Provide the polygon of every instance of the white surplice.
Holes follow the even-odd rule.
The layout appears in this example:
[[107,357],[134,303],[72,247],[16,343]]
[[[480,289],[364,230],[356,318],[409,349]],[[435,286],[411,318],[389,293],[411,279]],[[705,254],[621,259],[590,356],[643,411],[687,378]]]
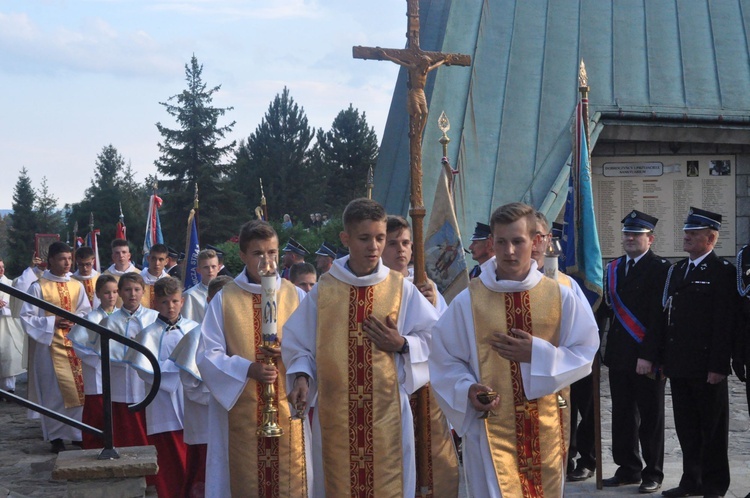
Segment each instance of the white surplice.
[[[23,363],[24,339],[24,333],[20,320],[12,315],[10,303],[11,299],[9,294],[0,291],[0,298],[5,304],[0,310],[0,388],[14,390],[15,388],[15,376],[24,372]],[[0,280],[5,285],[12,286],[12,281],[3,275]]]
[[[215,497],[220,498],[231,496],[228,455],[228,411],[233,407],[243,391],[248,381],[248,370],[253,361],[237,355],[231,356],[227,355],[224,333],[223,310],[223,292],[220,291],[209,304],[201,327],[202,333],[196,356],[196,360],[201,377],[211,393],[208,405],[208,437],[205,490],[207,498]],[[261,285],[248,281],[246,268],[233,280],[241,289],[254,294],[261,294]],[[305,417],[304,426],[308,484],[312,475],[309,436],[310,432],[309,419]],[[295,286],[300,302],[305,298],[305,292]],[[278,275],[276,289],[280,289],[281,281]],[[283,335],[282,344],[287,339]]]
[[135,266],[131,261],[128,267],[123,271],[117,270],[115,264],[111,264],[102,274],[109,274],[114,276],[118,278],[124,274],[133,272],[137,273],[141,271]]
[[[405,497],[413,496],[416,488],[416,473],[414,447],[413,419],[408,396],[429,381],[427,365],[431,332],[438,315],[433,305],[426,300],[415,286],[405,278],[397,325],[399,332],[409,343],[409,352],[403,355],[395,354],[400,390],[404,475],[403,484]],[[297,373],[304,373],[310,376],[308,399],[308,405],[315,406],[317,395],[316,368],[317,310],[319,288],[315,285],[284,326],[284,338],[282,342],[282,357],[287,368],[286,388],[290,391]],[[372,286],[385,280],[390,271],[380,260],[376,272],[359,278],[348,269],[346,257],[335,260],[329,271],[330,275],[347,284],[359,287]],[[313,416],[313,465],[315,498],[325,497],[325,485],[323,471],[322,445],[319,421],[319,410],[315,410]]]
[[182,315],[199,323],[201,323],[205,315],[207,303],[208,291],[208,287],[201,282],[198,283],[190,288],[183,293],[184,301],[183,307],[181,311]]
[[[468,400],[468,392],[471,385],[478,382],[479,372],[476,338],[469,289],[465,289],[452,302],[437,324],[433,333],[432,350],[429,362],[432,385],[441,407],[454,428],[463,439],[463,463],[472,496],[492,498],[501,496],[494,468],[484,423]],[[560,284],[562,302],[559,347],[539,338],[532,338],[532,357],[530,363],[520,363],[524,390],[529,400],[554,393],[589,374],[594,356],[599,346],[598,329],[589,305],[578,298],[570,288]],[[517,292],[530,290],[543,278],[534,261],[527,277],[522,281],[496,280],[496,263],[494,257],[482,265],[481,282],[493,292]]]
[[[28,303],[23,303],[20,314],[24,330],[29,337],[29,399],[45,407],[81,422],[83,406],[65,408],[52,361],[51,346],[55,331],[55,315],[46,316],[45,311]],[[56,420],[46,417],[41,417],[44,440],[64,439],[81,441],[81,431]],[[59,277],[46,270],[41,277],[54,282],[66,282],[73,286],[80,285],[78,300],[73,306],[71,312],[79,316],[85,316],[91,309],[83,284],[67,276]],[[42,290],[38,282],[33,282],[28,290],[28,294],[43,300]],[[39,418],[38,413],[29,411],[29,418]]]
[[[91,275],[84,276],[80,274],[79,269],[70,276],[73,278],[80,281],[85,281],[97,278],[101,274],[96,270],[92,270]],[[100,307],[101,302],[95,292],[93,296],[93,301],[91,304],[92,309],[95,310]]]
[[193,445],[202,444],[207,444],[209,431],[208,404],[211,397],[210,391],[202,380],[196,361],[196,356],[202,329],[198,326],[187,332],[172,352],[169,358],[179,369],[179,375],[183,388],[184,402],[183,431],[183,439],[185,443]]
[[[109,341],[110,346],[112,402],[132,404],[143,400],[145,396],[145,384],[138,374],[124,359],[128,348],[117,341]],[[110,330],[120,335],[134,340],[141,331],[156,321],[158,312],[140,305],[134,313],[123,308],[119,309],[104,320],[101,324]],[[94,344],[94,350],[101,354],[100,343]]]
[[[180,317],[174,328],[170,328],[167,323],[159,319],[141,331],[136,338],[138,342],[152,352],[158,361],[161,372],[161,379],[157,395],[146,408],[147,433],[150,435],[183,429],[183,416],[184,412],[183,391],[179,374],[180,370],[169,358],[174,349],[187,332],[200,326],[194,321],[186,318]],[[133,367],[144,382],[147,391],[151,389],[153,382],[153,368],[150,362],[137,350],[130,348],[126,354],[125,361]]]
[[[73,347],[77,356],[81,359],[84,384],[84,393],[87,395],[97,395],[102,394],[102,374],[100,353],[95,349],[101,341],[96,340],[99,335],[79,325],[75,325],[68,334],[68,338],[73,343]],[[100,324],[110,315],[100,307],[87,314],[85,318],[94,323]]]

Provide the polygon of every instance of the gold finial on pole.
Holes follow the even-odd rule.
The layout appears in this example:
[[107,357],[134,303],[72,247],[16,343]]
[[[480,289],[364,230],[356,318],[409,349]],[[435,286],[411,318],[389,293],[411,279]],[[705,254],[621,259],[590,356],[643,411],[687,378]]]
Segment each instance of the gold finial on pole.
[[372,166],[371,165],[368,169],[366,184],[367,197],[368,199],[372,199],[372,191],[374,187],[374,175]]
[[590,143],[589,122],[588,103],[588,94],[590,89],[588,85],[588,78],[584,61],[581,59],[579,67],[579,73],[578,77],[579,81],[579,91],[581,95],[581,108],[584,130],[586,137],[586,141],[588,149],[587,152],[590,160],[590,152],[591,148]]
[[439,117],[438,122],[438,126],[441,131],[443,135],[439,140],[443,147],[443,157],[447,157],[448,146],[450,139],[447,135],[447,133],[450,129],[450,123],[445,111],[442,111]]

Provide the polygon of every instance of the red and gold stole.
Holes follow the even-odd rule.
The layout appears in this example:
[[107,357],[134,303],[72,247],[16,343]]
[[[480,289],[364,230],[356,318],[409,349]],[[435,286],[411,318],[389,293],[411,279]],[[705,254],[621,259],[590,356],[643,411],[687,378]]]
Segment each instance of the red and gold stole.
[[[278,421],[284,432],[281,437],[273,438],[258,437],[255,432],[262,423],[262,414],[265,403],[262,397],[263,384],[249,378],[245,389],[228,415],[229,431],[228,435],[230,480],[232,496],[272,497],[287,496],[302,496],[304,492],[305,461],[300,431],[292,428],[292,422],[299,425],[300,421],[290,421],[290,410],[285,398],[285,369],[280,359],[277,359],[278,376],[275,385],[277,395]],[[238,355],[253,361],[263,361],[265,356],[260,348],[262,343],[261,324],[261,295],[248,292],[242,289],[233,281],[223,288],[222,307],[227,354],[231,356]],[[281,340],[283,325],[299,304],[296,288],[283,278],[277,295],[278,313],[278,333]]]
[[85,279],[73,276],[74,278],[82,283],[90,304],[93,308],[94,299],[95,295],[95,288],[97,279],[99,275],[95,275],[95,276],[89,279]]
[[403,288],[403,276],[392,271],[384,281],[370,287],[355,287],[338,280],[328,273],[324,274],[318,283],[318,314],[316,356],[318,388],[318,405],[322,444],[324,477],[326,495],[332,497],[401,497],[403,493],[402,430],[398,375],[394,353],[381,351],[374,346],[362,329],[363,320],[373,315],[384,322],[389,315],[397,322]]
[[154,285],[144,284],[144,292],[141,301],[141,305],[147,308],[155,309],[155,299],[156,297],[154,291]]
[[[72,347],[72,343],[67,337],[68,330],[55,328],[50,349],[52,362],[65,407],[70,408],[82,406],[84,402],[84,387],[81,361],[76,355]],[[42,292],[42,297],[47,302],[61,308],[74,313],[79,299],[80,287],[76,282],[73,286],[70,282],[58,282],[46,279],[41,277],[38,281]],[[45,312],[45,316],[51,316],[50,312]]]
[[556,394],[530,400],[526,398],[519,363],[503,359],[489,347],[488,342],[494,332],[508,333],[510,328],[518,328],[558,346],[561,311],[561,292],[557,282],[545,277],[529,291],[509,293],[498,293],[487,289],[480,279],[473,279],[469,285],[471,297],[481,383],[492,387],[499,393],[500,403],[495,415],[486,419],[486,429],[492,458],[498,481],[503,496],[531,498],[542,497],[560,497],[562,492],[565,445],[563,428]]

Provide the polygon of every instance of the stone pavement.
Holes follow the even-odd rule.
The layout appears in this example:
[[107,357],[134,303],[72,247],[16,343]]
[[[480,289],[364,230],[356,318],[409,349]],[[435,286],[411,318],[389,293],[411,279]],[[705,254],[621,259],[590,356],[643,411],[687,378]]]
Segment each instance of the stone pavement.
[[[0,401],[0,492],[0,497],[63,497],[65,493],[65,483],[50,480],[55,456],[49,452],[49,443],[43,442],[39,422],[26,419],[26,410],[16,405]],[[750,492],[750,424],[745,397],[745,386],[732,375],[729,383],[730,397],[730,434],[729,445],[731,473],[731,486],[726,496],[742,498]],[[674,429],[669,384],[667,384],[666,413],[666,430],[665,479],[663,490],[678,485],[681,472],[681,453]],[[607,370],[603,367],[601,388],[602,400],[602,426],[603,478],[611,477],[616,469],[610,452],[611,408],[607,378]],[[564,496],[573,497],[608,497],[628,495],[638,495],[636,486],[596,490],[594,478],[584,482],[567,484]],[[17,392],[25,395],[26,379],[24,374],[17,386]]]

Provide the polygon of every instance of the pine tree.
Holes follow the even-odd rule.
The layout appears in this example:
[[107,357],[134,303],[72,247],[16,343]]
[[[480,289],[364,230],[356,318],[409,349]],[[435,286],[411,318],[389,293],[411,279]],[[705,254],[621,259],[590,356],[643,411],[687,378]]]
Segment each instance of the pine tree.
[[43,176],[40,189],[36,193],[35,209],[37,222],[37,230],[42,233],[53,234],[61,234],[64,229],[64,223],[62,214],[58,209],[58,199],[50,192],[48,184],[47,178]]
[[37,221],[34,209],[36,197],[27,169],[23,167],[14,189],[12,208],[14,212],[10,216],[9,245],[9,256],[10,262],[6,265],[8,274],[15,276],[19,275],[30,263],[35,250],[35,234],[37,230]]
[[162,228],[167,243],[180,247],[184,243],[188,214],[193,205],[195,185],[199,186],[200,206],[199,228],[201,244],[228,240],[237,230],[246,217],[237,194],[226,177],[229,167],[223,160],[235,146],[235,141],[223,146],[219,144],[232,129],[235,122],[219,127],[217,119],[233,108],[219,108],[211,106],[214,94],[220,89],[220,85],[210,88],[201,79],[203,67],[194,55],[185,67],[187,89],[164,102],[160,103],[179,125],[179,129],[170,129],[160,123],[155,124],[164,140],[158,144],[161,156],[155,163],[159,173],[167,178],[158,182],[164,202],[161,212]]
[[340,111],[334,120],[330,131],[324,133],[322,129],[317,130],[317,140],[313,152],[316,168],[326,180],[325,199],[326,208],[334,213],[342,211],[348,202],[354,198],[364,196],[368,171],[370,167],[374,168],[377,160],[378,150],[378,140],[373,128],[368,126],[365,113],[361,113],[350,104],[348,109]]
[[246,141],[241,142],[235,156],[233,177],[251,207],[258,205],[260,198],[259,179],[262,179],[271,219],[280,219],[284,213],[289,213],[298,218],[306,217],[314,206],[313,202],[320,198],[322,192],[315,183],[310,166],[308,149],[313,137],[313,133],[303,109],[298,106],[290,95],[289,89],[285,87],[280,95],[276,95],[260,124]]

